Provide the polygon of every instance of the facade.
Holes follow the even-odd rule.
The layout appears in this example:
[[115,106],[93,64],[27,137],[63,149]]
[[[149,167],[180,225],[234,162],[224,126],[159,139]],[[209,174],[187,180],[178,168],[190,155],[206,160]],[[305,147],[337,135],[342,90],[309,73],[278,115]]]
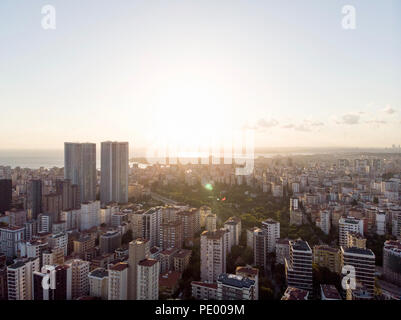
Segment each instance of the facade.
[[100,247],[100,253],[103,254],[108,253],[112,253],[121,246],[121,241],[122,237],[120,232],[118,231],[109,231],[105,233],[103,233],[100,237],[99,241]]
[[241,219],[237,217],[230,217],[224,224],[224,228],[228,230],[229,232],[229,252],[231,251],[231,247],[239,245],[240,238],[242,229],[241,223]]
[[327,236],[330,232],[331,226],[331,218],[330,211],[326,210],[321,210],[320,213],[320,228]]
[[349,247],[357,247],[362,249],[366,249],[366,243],[367,239],[363,237],[360,233],[356,232],[348,232],[347,235],[347,242],[346,246]]
[[252,250],[254,250],[254,233],[258,228],[259,227],[254,227],[246,230],[247,243],[247,247],[251,249]]
[[354,232],[358,233],[363,236],[364,232],[364,229],[363,220],[354,218],[355,217],[348,217],[346,218],[340,218],[339,223],[339,245],[342,246],[346,246],[347,244],[347,236],[348,232]]
[[287,239],[277,239],[276,242],[276,264],[280,264],[284,265],[285,263],[285,259],[289,260],[290,258],[290,241]]
[[401,207],[395,207],[391,209],[392,223],[392,235],[400,239],[401,239]]
[[376,213],[376,234],[380,236],[382,236],[386,234],[386,216],[385,212],[379,211],[377,212]]
[[249,279],[254,281],[255,286],[254,293],[254,300],[258,300],[259,298],[259,271],[257,268],[253,268],[249,266],[244,266],[242,267],[240,266],[236,268],[236,272],[235,274]]
[[218,276],[217,283],[217,300],[256,300],[255,290],[256,291],[255,281],[243,276],[231,274],[224,273]]
[[100,225],[100,202],[98,201],[91,201],[93,202],[82,203],[80,211],[80,217],[79,221],[80,221],[79,227],[80,231],[83,231],[91,229],[92,227],[96,227]]
[[195,281],[191,282],[192,293],[192,297],[198,300],[217,300],[217,283],[211,283]]
[[108,300],[127,300],[128,290],[127,286],[128,282],[128,264],[126,263],[120,262],[108,268]]
[[3,254],[10,258],[17,256],[18,252],[19,245],[21,244],[24,239],[25,228],[23,227],[8,226],[0,228],[0,254]]
[[182,222],[180,221],[169,221],[161,224],[160,231],[160,247],[164,250],[170,248],[182,248],[183,244],[184,237],[183,236],[183,229]]
[[280,223],[275,221],[271,219],[267,219],[266,221],[262,222],[262,228],[254,230],[254,265],[262,267],[266,270],[267,267],[269,254],[275,253],[276,249],[276,243],[280,236]]
[[[201,206],[199,210],[200,214],[200,226],[202,227],[206,227],[206,216],[211,213],[211,208],[207,206]],[[214,230],[209,230],[212,231]]]
[[156,260],[152,259],[144,259],[139,262],[137,268],[137,300],[158,300],[159,296],[159,284],[160,266],[160,262]]
[[226,254],[227,256],[226,232],[223,230],[217,230],[213,232],[205,231],[201,234],[201,280],[208,282],[216,282],[219,275],[226,272]]
[[128,282],[128,300],[137,300],[137,280],[138,266],[139,262],[145,259],[149,256],[150,244],[148,240],[138,238],[138,239],[134,240],[129,243],[129,252],[128,263],[129,267]]
[[151,208],[142,214],[143,238],[150,240],[150,247],[159,246],[160,242],[160,227],[162,220],[162,210],[159,206],[155,208]]
[[331,272],[340,273],[341,273],[341,261],[340,250],[329,246],[327,245],[317,245],[313,247],[313,263],[314,263],[322,267],[328,268]]
[[8,300],[33,300],[32,292],[33,294],[33,276],[34,272],[39,272],[40,264],[39,258],[25,258],[17,261],[13,264],[7,267],[7,278],[8,296]]
[[66,142],[64,145],[64,178],[70,180],[72,184],[78,186],[80,193],[80,199],[83,203],[96,200],[96,185],[97,181],[96,168],[96,144],[92,143],[74,143]]
[[401,241],[388,240],[384,243],[383,252],[383,274],[385,279],[390,282],[399,286],[401,286]]
[[27,201],[28,215],[29,219],[37,219],[38,215],[43,212],[42,211],[42,181],[39,179],[36,179],[29,181],[28,185],[27,196]]
[[199,210],[192,208],[192,209],[180,211],[177,213],[177,217],[178,221],[180,221],[182,225],[183,239],[185,241],[189,240],[192,241],[196,233],[200,231],[200,225]]
[[129,146],[128,142],[114,142],[108,141],[101,143],[101,171],[100,194],[100,200],[103,205],[111,202],[120,203],[128,203],[128,186],[129,164]]
[[308,291],[312,291],[312,250],[307,242],[299,239],[295,241],[290,241],[290,260],[285,260],[285,267],[287,282],[288,286]]
[[173,254],[173,259],[174,271],[181,272],[182,274],[189,265],[190,261],[190,259],[192,254],[192,250],[182,249],[181,249]]
[[217,215],[210,212],[210,213],[207,214],[205,218],[205,229],[206,231],[210,231],[212,232],[216,230],[217,228]]
[[79,259],[72,259],[65,263],[71,270],[71,295],[72,299],[76,299],[80,297],[88,295],[89,291],[89,278],[88,278],[90,267],[90,262]]
[[342,267],[346,265],[350,265],[355,268],[356,278],[356,282],[362,285],[366,290],[369,294],[372,299],[374,291],[375,273],[375,256],[373,252],[369,249],[363,249],[355,247],[341,247],[341,263]]
[[12,180],[10,179],[0,179],[0,213],[4,213],[10,209],[11,204],[12,200]]

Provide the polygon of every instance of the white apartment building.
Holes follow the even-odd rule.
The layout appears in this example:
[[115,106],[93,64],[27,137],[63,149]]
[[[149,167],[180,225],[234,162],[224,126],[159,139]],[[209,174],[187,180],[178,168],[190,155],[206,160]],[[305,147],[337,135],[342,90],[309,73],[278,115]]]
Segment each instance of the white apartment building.
[[275,221],[271,219],[267,219],[266,221],[262,222],[262,227],[254,230],[253,238],[254,238],[253,244],[254,246],[254,265],[266,268],[269,254],[275,252],[276,248],[276,242],[280,237],[280,223]]
[[130,221],[131,227],[133,231],[133,238],[142,238],[146,239],[150,241],[150,247],[159,246],[160,242],[160,228],[162,221],[163,207],[156,207],[150,209],[145,212],[135,212],[130,215]]
[[52,234],[48,239],[48,241],[50,248],[54,249],[55,248],[62,248],[65,256],[67,255],[68,239],[68,234],[65,232],[59,232],[61,233]]
[[224,273],[218,276],[217,283],[217,300],[256,300],[256,296],[255,292],[256,290],[255,281],[243,276],[231,274]]
[[127,300],[128,294],[128,286],[127,288],[128,280],[128,263],[119,262],[119,263],[109,267],[108,272],[108,300]]
[[381,211],[377,211],[379,212],[376,212],[376,234],[381,236],[386,234],[386,216],[385,212]]
[[156,260],[152,259],[144,259],[138,263],[137,270],[137,300],[158,300],[159,296],[159,282],[160,266],[160,262]]
[[60,216],[61,220],[65,221],[66,225],[66,230],[78,229],[79,227],[79,221],[81,213],[81,210],[79,209],[74,209],[76,210],[62,211],[60,214]]
[[79,223],[79,227],[80,231],[91,229],[91,228],[96,226],[96,227],[100,225],[100,201],[91,201],[93,202],[82,203],[81,206]]
[[192,293],[192,297],[198,300],[217,300],[217,284],[215,283],[211,283],[196,281],[192,281],[191,283]]
[[285,267],[287,282],[288,286],[308,291],[312,291],[312,250],[307,242],[299,239],[295,241],[290,241],[290,260],[285,260]]
[[107,300],[108,298],[108,284],[109,280],[108,275],[109,274],[108,270],[107,270],[103,268],[97,268],[90,272],[88,276],[90,289],[89,294],[92,297],[97,297],[102,299],[103,300]]
[[79,259],[73,259],[66,262],[65,264],[71,268],[71,279],[72,283],[71,288],[72,299],[77,299],[78,297],[85,296],[89,293],[89,278],[88,278],[90,267],[90,262]]
[[19,246],[24,240],[25,228],[23,227],[8,226],[0,228],[0,252],[8,257],[12,258],[17,256]]
[[354,247],[341,247],[341,266],[350,265],[355,268],[356,278],[356,282],[360,284],[364,287],[372,298],[374,293],[375,279],[375,256],[373,252],[369,249],[365,249]]
[[212,282],[216,282],[219,275],[226,272],[226,260],[228,243],[227,234],[225,230],[220,229],[213,232],[208,231],[204,231],[201,235],[201,281]]
[[46,241],[38,240],[34,240],[30,242],[27,242],[26,245],[26,256],[29,258],[39,258],[41,257],[41,253],[48,247],[48,243]]
[[8,296],[8,300],[33,300],[33,272],[39,272],[40,268],[40,263],[39,258],[25,258],[27,259],[22,259],[7,267],[7,278]]
[[389,211],[391,212],[392,220],[392,235],[398,238],[400,238],[401,236],[401,207],[394,207]]
[[358,233],[363,236],[364,232],[364,225],[363,220],[354,218],[355,217],[347,217],[345,218],[343,217],[339,219],[339,245],[344,247],[347,246],[347,233],[350,232],[354,232]]
[[213,213],[210,213],[206,215],[205,220],[205,229],[206,231],[210,231],[212,232],[216,230],[217,228],[217,215]]
[[327,236],[330,232],[331,226],[331,218],[330,211],[326,210],[321,210],[320,213],[320,228]]
[[229,231],[228,239],[229,237],[228,244],[228,253],[232,252],[231,251],[232,246],[240,244],[239,243],[242,228],[241,227],[241,222],[240,218],[236,217],[230,217],[224,224],[224,228]]
[[113,213],[115,213],[119,212],[119,207],[117,206],[107,206],[100,209],[100,224],[112,225],[111,224],[111,218]]
[[267,243],[266,248],[268,253],[272,253],[275,252],[276,246],[276,242],[280,237],[280,223],[272,219],[268,219],[262,222],[262,230],[264,230],[266,234],[266,239]]

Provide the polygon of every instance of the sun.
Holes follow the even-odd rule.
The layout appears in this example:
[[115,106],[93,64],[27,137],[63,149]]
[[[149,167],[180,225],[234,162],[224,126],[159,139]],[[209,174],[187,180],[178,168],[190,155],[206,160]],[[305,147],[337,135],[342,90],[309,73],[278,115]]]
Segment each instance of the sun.
[[182,83],[175,85],[169,85],[166,89],[159,93],[152,110],[152,125],[151,132],[153,143],[158,143],[160,148],[167,147],[170,152],[174,151],[178,152],[180,156],[194,156],[200,152],[208,151],[209,149],[218,147],[225,138],[229,135],[232,130],[232,125],[230,109],[223,98],[216,92],[219,90],[201,84],[197,84],[193,83]]

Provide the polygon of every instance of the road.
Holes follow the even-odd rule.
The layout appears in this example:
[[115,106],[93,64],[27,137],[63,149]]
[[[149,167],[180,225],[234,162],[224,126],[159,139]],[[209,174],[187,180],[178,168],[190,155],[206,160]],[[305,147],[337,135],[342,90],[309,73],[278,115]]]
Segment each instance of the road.
[[163,202],[163,203],[171,205],[176,205],[179,203],[171,199],[165,197],[153,192],[151,192],[151,195],[152,199]]

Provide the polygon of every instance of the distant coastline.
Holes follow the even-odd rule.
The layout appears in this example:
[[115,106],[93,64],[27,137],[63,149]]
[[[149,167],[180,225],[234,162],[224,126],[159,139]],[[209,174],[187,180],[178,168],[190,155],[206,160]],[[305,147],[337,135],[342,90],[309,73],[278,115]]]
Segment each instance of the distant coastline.
[[[64,167],[64,154],[63,150],[0,150],[0,166],[6,166],[36,169],[42,167],[46,168],[59,167]],[[358,153],[391,154],[400,153],[399,149],[387,148],[314,148],[256,148],[255,155],[257,157],[262,157],[271,158],[277,156],[296,156],[320,154],[342,153],[347,154]],[[145,159],[145,151],[138,149],[135,153],[135,157],[132,156],[132,150],[131,153],[130,161],[138,161],[138,159]],[[97,161],[97,166],[100,167],[100,150],[98,150]]]

